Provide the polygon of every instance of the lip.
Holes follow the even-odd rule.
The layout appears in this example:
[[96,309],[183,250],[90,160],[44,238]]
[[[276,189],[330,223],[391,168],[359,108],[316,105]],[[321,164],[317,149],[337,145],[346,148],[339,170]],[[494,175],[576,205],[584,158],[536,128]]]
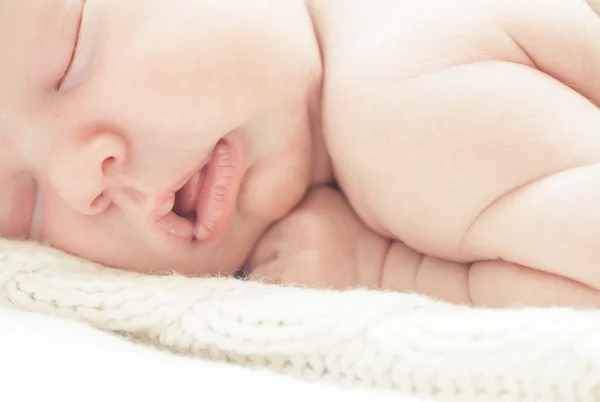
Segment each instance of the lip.
[[[240,144],[233,139],[221,139],[197,165],[174,184],[158,198],[148,217],[149,223],[159,235],[168,240],[190,245],[199,244],[208,244],[218,239],[220,234],[227,228],[235,207],[235,202],[243,175],[244,164]],[[199,217],[196,213],[194,220],[176,214],[173,209],[176,201],[177,193],[200,172],[204,179],[197,189],[198,193],[202,193],[204,186],[210,186],[210,182],[207,182],[206,176],[210,176],[210,171],[215,169],[212,166],[218,144],[225,144],[231,156],[231,163],[232,179],[225,195],[224,208],[208,235],[200,238],[197,235],[199,231]],[[202,204],[197,193],[193,204]]]

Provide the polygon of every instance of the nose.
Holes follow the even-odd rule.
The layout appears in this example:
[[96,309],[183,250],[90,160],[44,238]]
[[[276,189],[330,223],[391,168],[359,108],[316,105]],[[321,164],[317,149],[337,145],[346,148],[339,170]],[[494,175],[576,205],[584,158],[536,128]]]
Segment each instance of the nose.
[[60,151],[55,152],[48,171],[50,184],[60,197],[75,210],[86,215],[95,215],[104,211],[109,207],[111,202],[105,193],[109,186],[114,185],[114,179],[118,176],[119,166],[123,165],[126,154],[126,142],[120,135],[112,132],[100,132],[82,141],[65,146]]

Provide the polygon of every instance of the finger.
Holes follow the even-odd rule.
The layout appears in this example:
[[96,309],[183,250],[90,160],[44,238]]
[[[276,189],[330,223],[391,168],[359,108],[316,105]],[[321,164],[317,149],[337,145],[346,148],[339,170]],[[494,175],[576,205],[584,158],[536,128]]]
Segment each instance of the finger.
[[286,245],[283,230],[286,221],[282,220],[269,227],[259,240],[246,262],[245,267],[250,270],[257,266],[266,264],[272,261],[277,260],[280,254],[286,250]]

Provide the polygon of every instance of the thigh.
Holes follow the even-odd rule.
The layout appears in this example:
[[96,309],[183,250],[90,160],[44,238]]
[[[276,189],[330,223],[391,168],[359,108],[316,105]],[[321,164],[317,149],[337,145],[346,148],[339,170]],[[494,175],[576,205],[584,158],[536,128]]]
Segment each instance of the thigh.
[[473,264],[469,271],[468,284],[471,303],[475,306],[482,307],[498,308],[522,306],[535,307],[565,306],[580,308],[600,308],[600,292],[585,285],[561,276],[551,274],[524,266],[502,261],[485,261]]

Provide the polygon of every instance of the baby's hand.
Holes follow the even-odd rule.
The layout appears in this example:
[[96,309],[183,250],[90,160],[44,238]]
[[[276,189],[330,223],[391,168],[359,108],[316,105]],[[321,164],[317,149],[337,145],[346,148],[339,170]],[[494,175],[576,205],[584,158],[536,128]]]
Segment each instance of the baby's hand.
[[[250,278],[262,280],[271,283],[287,283],[312,287],[343,289],[359,286],[374,288],[379,286],[381,264],[376,263],[385,255],[388,241],[371,231],[353,211],[342,194],[330,188],[324,187],[312,190],[299,207],[283,219],[275,224],[263,235],[248,262],[247,273]],[[360,269],[356,268],[360,262]]]

